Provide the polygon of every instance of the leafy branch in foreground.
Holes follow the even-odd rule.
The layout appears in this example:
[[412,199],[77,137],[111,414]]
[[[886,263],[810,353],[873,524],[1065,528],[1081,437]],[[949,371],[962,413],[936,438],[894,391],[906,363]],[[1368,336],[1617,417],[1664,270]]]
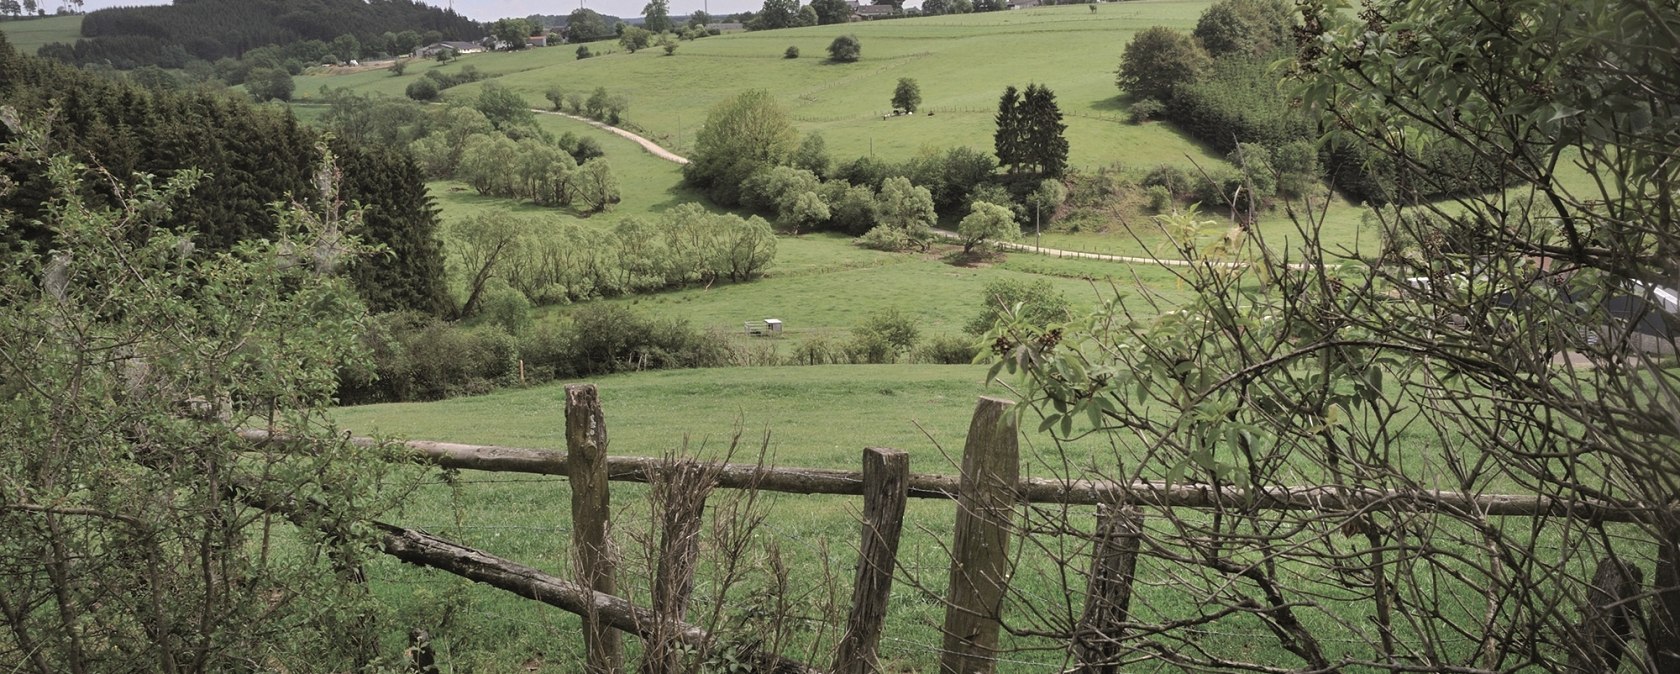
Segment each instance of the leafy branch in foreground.
[[[1181,215],[1163,217],[1190,265],[1173,268],[1190,298],[1121,297],[1089,319],[1052,332],[1020,320],[993,328],[997,372],[1019,373],[1024,412],[1062,440],[1049,469],[1068,476],[1195,485],[1240,494],[1293,485],[1393,493],[1398,507],[1379,510],[1329,502],[1314,510],[1283,511],[1243,498],[1198,511],[1144,506],[1137,584],[1127,621],[1103,635],[1106,667],[1155,660],[1194,670],[1278,671],[1348,667],[1378,671],[1669,671],[1680,664],[1680,515],[1670,506],[1680,491],[1680,386],[1672,289],[1680,275],[1680,233],[1671,225],[1678,181],[1671,151],[1680,141],[1673,90],[1676,8],[1635,0],[1564,6],[1536,1],[1466,2],[1373,2],[1352,22],[1322,3],[1306,3],[1294,69],[1301,104],[1335,121],[1329,141],[1358,147],[1395,165],[1399,199],[1373,214],[1386,242],[1383,256],[1366,258],[1320,244],[1325,204],[1308,198],[1290,204],[1303,257],[1286,266],[1258,228],[1202,242]],[[1096,539],[1079,511],[1032,508],[1026,530],[1063,535],[1027,537],[1022,559],[1056,559],[1047,573],[1023,561],[1013,584],[1033,588],[1031,578],[1079,594],[1089,580],[1065,570],[1090,568]],[[1434,491],[1548,496],[1569,505],[1535,517],[1501,518],[1473,509],[1426,507],[1403,496]],[[1006,627],[1017,634],[1088,640],[1076,604],[1049,606],[1023,598]],[[1419,158],[1421,145],[1442,145],[1500,173],[1513,189],[1473,194]],[[1584,514],[1597,501],[1634,522],[1614,525]],[[1433,203],[1415,195],[1455,194]]]
[[[336,175],[329,167],[318,176],[320,210],[280,206],[280,234],[273,240],[247,240],[224,252],[197,252],[190,238],[156,225],[200,177],[188,170],[161,182],[141,175],[130,190],[113,177],[46,152],[47,139],[8,110],[1,116],[16,135],[0,160],[44,162],[53,191],[41,223],[52,230],[52,249],[37,255],[11,254],[0,277],[0,658],[32,672],[158,671],[195,672],[283,668],[289,671],[341,671],[375,662],[377,610],[361,584],[360,551],[350,527],[294,528],[236,500],[234,484],[254,484],[274,498],[317,498],[349,522],[386,507],[387,463],[361,460],[370,452],[337,440],[321,410],[331,402],[340,369],[362,367],[366,312],[347,280],[332,273],[344,258],[364,251],[353,235],[357,216],[337,214]],[[243,424],[276,426],[320,438],[322,451],[275,457],[253,456],[232,431]],[[98,181],[109,201],[86,197],[85,180]]]

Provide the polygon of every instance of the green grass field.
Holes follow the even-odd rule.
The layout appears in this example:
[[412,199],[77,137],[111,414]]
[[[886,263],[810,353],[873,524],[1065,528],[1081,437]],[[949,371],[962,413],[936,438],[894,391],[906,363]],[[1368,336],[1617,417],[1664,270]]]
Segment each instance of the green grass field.
[[33,55],[43,45],[55,42],[73,43],[80,38],[82,15],[54,16],[42,18],[0,21],[0,33],[4,34],[5,38],[19,53]]
[[[533,107],[547,107],[543,95],[550,86],[586,93],[599,86],[630,98],[629,118],[658,142],[681,153],[688,148],[710,105],[745,89],[769,89],[789,109],[803,132],[822,132],[835,159],[869,155],[905,160],[924,147],[991,147],[991,119],[1004,86],[1043,83],[1055,91],[1067,121],[1072,166],[1091,169],[1120,160],[1133,165],[1223,161],[1166,124],[1135,126],[1123,122],[1126,110],[1113,81],[1121,50],[1134,32],[1157,24],[1189,29],[1208,0],[1145,0],[1103,5],[1094,15],[1084,5],[731,34],[682,43],[673,57],[656,48],[577,61],[570,45],[523,52],[470,55],[442,68],[453,71],[470,64],[524,95]],[[417,61],[401,78],[380,70],[335,76],[298,77],[299,95],[313,95],[322,85],[400,96],[409,82],[437,64]],[[927,114],[881,120],[900,77],[919,81]],[[862,43],[862,60],[848,65],[826,62],[826,45],[840,34],[855,34]],[[446,91],[446,97],[473,96],[480,85],[465,85]],[[801,59],[782,58],[787,46],[799,46]],[[594,43],[596,49],[617,44]]]
[[[743,368],[649,372],[597,377],[613,455],[657,456],[678,451],[714,460],[755,461],[762,446],[767,465],[855,470],[864,447],[883,446],[907,451],[914,472],[954,474],[976,397],[1011,394],[1002,385],[985,386],[981,366],[894,365]],[[574,671],[581,660],[574,618],[515,597],[437,573],[375,559],[371,577],[398,624],[431,626],[448,662],[461,669],[505,671],[514,661],[541,672]],[[823,664],[837,635],[811,627],[839,624],[828,602],[845,611],[859,532],[857,498],[763,493],[755,507],[768,516],[754,535],[746,573],[753,577],[732,590],[726,603],[738,609],[771,592],[762,585],[771,546],[790,572],[793,583],[778,591],[808,623],[782,652]],[[565,479],[463,471],[445,480],[433,476],[389,519],[558,574],[569,574],[569,492]],[[335,419],[353,433],[553,449],[565,447],[564,391],[560,383],[434,403],[379,405],[339,409]],[[935,671],[945,585],[955,508],[947,501],[913,500],[909,506],[883,649],[884,672]],[[1004,611],[1019,618],[1034,610],[1054,612],[1081,583],[1055,564],[1050,553],[1078,559],[1076,539],[1040,532],[1018,559],[1011,585],[1022,594]],[[650,507],[645,486],[615,482],[613,535],[622,557],[620,592],[638,601],[647,597]],[[1110,446],[1107,435],[1058,446],[1028,424],[1021,446],[1023,475],[1044,477],[1066,473],[1068,465],[1121,465],[1140,450]],[[1148,558],[1140,562],[1134,609],[1140,620],[1195,611],[1198,594],[1169,562]],[[1257,620],[1236,616],[1202,632],[1199,648],[1274,664],[1295,662]],[[1063,665],[1063,644],[1053,639],[1004,637],[1010,650],[1000,671],[1033,671]],[[1302,612],[1302,622],[1321,634],[1335,633],[1337,620],[1365,620],[1357,599],[1338,605],[1340,586],[1325,582],[1324,608]],[[715,531],[708,528],[692,617],[702,621],[720,586]],[[1042,513],[1080,531],[1093,526],[1089,507]],[[735,491],[718,491],[709,502],[709,518],[727,512]],[[1315,569],[1283,570],[1298,587],[1314,587]],[[1397,438],[1423,457],[1433,451],[1417,439]],[[1351,606],[1352,615],[1335,615],[1336,606]],[[1138,671],[1174,671],[1159,664]],[[1519,536],[1524,520],[1509,520]],[[1331,642],[1331,652],[1352,646]]]

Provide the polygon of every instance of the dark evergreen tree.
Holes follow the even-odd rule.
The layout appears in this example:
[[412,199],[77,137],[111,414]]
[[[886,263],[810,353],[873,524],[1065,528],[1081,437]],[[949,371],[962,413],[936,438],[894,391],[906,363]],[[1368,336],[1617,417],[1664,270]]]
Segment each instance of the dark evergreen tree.
[[[93,75],[47,60],[20,56],[0,37],[0,97],[22,117],[49,120],[48,134],[54,145],[113,180],[130,182],[147,173],[160,182],[191,168],[205,172],[189,195],[158,216],[157,225],[193,233],[199,251],[224,250],[243,240],[273,236],[276,226],[273,205],[280,201],[319,205],[313,179],[320,163],[319,137],[284,109],[254,106],[243,98],[208,92],[148,91],[129,82]],[[369,208],[366,241],[385,245],[392,255],[366,261],[355,273],[371,304],[382,308],[447,309],[441,304],[442,264],[435,238],[436,221],[418,171],[402,155],[345,148],[339,153],[346,160],[343,194]],[[41,165],[14,163],[0,166],[0,178],[17,186],[0,197],[0,210],[20,215],[0,236],[0,245],[42,253],[53,245],[48,232],[26,224],[39,217],[53,196]],[[89,180],[83,197],[95,203],[111,200],[107,181]],[[13,140],[10,128],[0,123],[0,144]]]
[[374,311],[414,310],[437,315],[447,315],[451,309],[446,285],[442,244],[438,236],[438,211],[425,186],[420,170],[405,150],[377,145],[354,145],[340,140],[331,145],[342,174],[340,197],[348,203],[363,205],[362,239],[382,243],[386,249],[382,258],[360,262],[349,271],[359,293]]
[[1069,149],[1065,135],[1066,125],[1062,123],[1062,115],[1056,102],[1054,94],[1048,87],[1029,84],[1022,102],[1020,115],[1024,122],[1023,141],[1024,157],[1040,175],[1047,177],[1061,177],[1066,171]]
[[1024,125],[1020,110],[1021,102],[1018,90],[1012,85],[1007,87],[1000,100],[998,111],[995,118],[996,130],[994,137],[995,150],[999,164],[1007,168],[1011,174],[1017,172],[1023,163]]

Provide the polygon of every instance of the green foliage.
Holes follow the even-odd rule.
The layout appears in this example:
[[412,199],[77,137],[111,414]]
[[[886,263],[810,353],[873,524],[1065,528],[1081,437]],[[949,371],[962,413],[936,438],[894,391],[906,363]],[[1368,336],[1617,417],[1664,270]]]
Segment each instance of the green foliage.
[[489,25],[489,35],[501,49],[512,51],[522,50],[527,47],[527,36],[531,35],[538,28],[525,19],[519,18],[501,18]]
[[673,28],[669,12],[669,0],[651,0],[643,8],[644,26],[646,30],[650,31],[655,34],[663,33]]
[[1210,56],[1217,58],[1229,55],[1260,57],[1293,45],[1292,29],[1294,8],[1284,0],[1220,0],[1206,9],[1196,23],[1193,35]]
[[[247,668],[258,651],[270,667],[314,673],[350,669],[379,643],[373,627],[380,612],[363,588],[346,581],[366,556],[367,535],[338,524],[379,514],[409,487],[372,451],[342,442],[323,412],[333,401],[337,372],[364,369],[368,358],[358,339],[368,316],[347,282],[330,271],[347,257],[367,252],[352,236],[356,216],[330,210],[276,209],[273,240],[249,240],[225,250],[194,249],[191,235],[166,226],[169,208],[186,204],[199,172],[183,169],[164,179],[78,184],[86,176],[108,176],[42,149],[63,144],[19,123],[17,110],[4,108],[8,142],[0,163],[36,165],[55,196],[38,226],[48,229],[52,245],[38,254],[1,251],[0,255],[0,414],[0,482],[8,496],[0,527],[1,605],[24,608],[0,614],[13,649],[16,635],[29,635],[29,648],[13,653],[16,665],[42,671],[119,672],[192,662],[207,672]],[[304,454],[257,454],[235,433],[255,418],[323,451]],[[300,517],[295,529],[253,507],[254,501],[312,501],[335,520]],[[82,198],[88,192],[114,195],[113,202]],[[0,217],[5,230],[19,224],[10,214]]]
[[1161,187],[1167,190],[1174,199],[1180,199],[1188,197],[1193,190],[1196,179],[1183,169],[1176,166],[1166,165],[1161,165],[1153,168],[1146,174],[1140,184],[1145,187]]
[[721,102],[713,107],[696,137],[695,146],[683,171],[688,184],[707,190],[712,199],[722,205],[734,205],[740,201],[739,186],[752,175],[762,169],[784,163],[794,150],[798,136],[786,111],[764,90],[749,90]]
[[[615,36],[614,32],[604,16],[592,10],[581,7],[569,13],[567,23],[568,30],[567,37],[568,41],[575,43],[590,42],[609,38]],[[578,51],[579,58],[587,58],[588,50],[581,44]]]
[[792,165],[797,168],[809,171],[819,178],[824,178],[828,176],[832,162],[827,153],[825,140],[821,132],[813,132],[806,135],[795,152],[792,159]]
[[1145,193],[1150,210],[1157,214],[1166,213],[1172,210],[1175,204],[1174,194],[1164,185],[1157,184],[1146,187]]
[[877,197],[879,213],[879,228],[902,233],[907,242],[925,249],[933,237],[932,228],[937,219],[931,194],[926,188],[913,185],[909,179],[904,177],[893,177],[885,180]]
[[799,9],[800,5],[798,0],[764,0],[761,9],[751,21],[746,22],[748,30],[767,30],[794,27],[797,23]]
[[619,37],[619,45],[631,54],[652,44],[654,33],[646,29],[634,25],[626,28]]
[[1048,222],[1055,213],[1068,199],[1069,191],[1066,185],[1062,181],[1054,179],[1046,179],[1039,182],[1038,186],[1028,194],[1025,200],[1025,205],[1033,210],[1044,222]]
[[829,45],[827,49],[831,61],[841,63],[848,63],[855,62],[861,58],[861,43],[854,35],[842,35],[835,38]]
[[941,334],[932,337],[916,347],[912,355],[912,361],[920,363],[950,365],[964,365],[972,363],[980,352],[980,345],[970,336]]
[[577,199],[592,213],[602,212],[621,200],[621,195],[617,181],[611,171],[610,166],[605,158],[596,158],[588,161],[579,166],[575,190]]
[[593,54],[587,45],[579,45],[575,52],[577,60],[581,60],[591,58]]
[[1291,104],[1278,76],[1264,59],[1231,57],[1217,60],[1204,79],[1177,89],[1177,96],[1169,102],[1169,115],[1181,129],[1219,151],[1228,154],[1241,142],[1276,147],[1295,141],[1311,139],[1316,132],[1314,121]]
[[382,256],[352,263],[348,273],[358,292],[371,309],[378,312],[408,310],[443,316],[452,309],[445,285],[444,252],[438,235],[439,217],[419,169],[405,151],[374,145],[355,145],[339,140],[332,145],[341,175],[341,197],[346,203],[362,204],[360,235],[366,240],[379,242],[384,248]]
[[545,91],[544,96],[551,104],[551,110],[557,112],[562,110],[565,99],[565,90],[558,85],[552,85]]
[[[483,36],[483,26],[463,16],[421,3],[367,3],[356,0],[322,0],[310,3],[280,2],[242,6],[237,12],[216,4],[185,3],[178,5],[121,7],[90,12],[82,20],[82,39],[72,47],[78,65],[109,61],[124,69],[149,64],[179,68],[185,56],[211,61],[226,57],[236,57],[256,47],[310,42],[320,46],[312,56],[289,55],[302,61],[315,62],[329,52],[347,60],[377,53],[406,54],[425,41],[475,40]],[[174,45],[174,49],[161,49],[160,45]]]
[[469,316],[480,310],[472,293],[482,295],[492,278],[501,280],[537,304],[555,304],[725,282],[745,282],[759,277],[776,260],[777,240],[768,223],[761,219],[710,213],[696,204],[685,204],[662,213],[654,223],[628,217],[609,229],[592,223],[526,219],[503,212],[489,213],[451,223],[454,275],[469,294],[463,312]]
[[505,131],[509,129],[529,127],[534,124],[534,114],[522,96],[497,82],[486,82],[476,98],[474,107],[498,129]]
[[921,95],[919,86],[913,78],[899,78],[891,102],[892,108],[913,112],[917,110],[921,102]]
[[[880,216],[880,207],[873,190],[866,186],[850,185],[840,181],[833,181],[825,186],[830,196],[824,200],[830,204],[830,220],[832,227],[838,231],[855,236],[863,235],[875,226]],[[884,249],[891,250],[899,250],[897,246]]]
[[799,58],[800,52],[797,46],[790,46],[785,50],[783,55],[785,59],[794,59]]
[[290,74],[283,69],[265,68],[253,69],[245,82],[246,91],[258,102],[271,100],[284,101],[290,101],[295,86]]
[[423,77],[408,84],[405,90],[405,96],[413,100],[424,102],[436,101],[440,94],[440,89],[436,79]]
[[969,214],[959,223],[958,232],[963,241],[963,251],[966,256],[990,241],[1012,241],[1020,238],[1021,232],[1011,209],[982,201],[977,201],[973,205]]
[[757,210],[774,213],[778,224],[794,233],[825,224],[831,216],[829,207],[821,196],[822,186],[820,178],[810,171],[787,166],[778,166],[755,174],[742,187],[742,204]]
[[853,348],[857,361],[867,363],[888,363],[895,362],[914,347],[919,338],[919,331],[916,320],[895,308],[890,308],[870,314],[861,325],[853,329]]
[[978,336],[987,334],[1003,323],[1013,321],[1043,329],[1063,323],[1072,318],[1069,302],[1064,295],[1045,279],[1030,282],[1013,280],[997,281],[988,284],[983,291],[980,312],[964,327],[967,333]]
[[1153,98],[1146,98],[1133,103],[1128,110],[1128,120],[1134,124],[1141,124],[1161,117],[1166,109],[1165,103]]
[[531,316],[532,303],[524,294],[497,278],[490,281],[487,285],[479,309],[478,317],[482,323],[494,326],[508,334],[518,336],[528,332],[534,323]]
[[850,22],[852,11],[846,0],[813,0],[809,6],[813,8],[818,18],[818,23],[822,25],[840,24]]
[[1209,65],[1209,56],[1190,36],[1168,28],[1156,26],[1137,33],[1126,46],[1119,68],[1116,84],[1124,92],[1140,98],[1152,98],[1171,102],[1181,88],[1197,82]]
[[998,163],[1008,168],[1011,174],[1026,171],[1057,178],[1065,172],[1069,148],[1065,136],[1066,127],[1053,93],[1046,87],[1030,84],[1021,96],[1013,86],[1008,87],[1000,100],[996,117],[997,129],[994,137]]

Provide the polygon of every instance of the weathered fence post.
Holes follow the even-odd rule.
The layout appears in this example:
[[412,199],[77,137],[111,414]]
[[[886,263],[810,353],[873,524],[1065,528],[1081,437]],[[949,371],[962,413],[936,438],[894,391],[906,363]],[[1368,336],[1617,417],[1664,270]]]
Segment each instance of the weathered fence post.
[[1124,634],[1122,624],[1128,619],[1133,580],[1143,532],[1143,517],[1134,507],[1106,505],[1099,506],[1097,527],[1085,609],[1076,629],[1074,641],[1074,655],[1080,674],[1114,674],[1119,671],[1116,661],[1120,653],[1118,645]]
[[1009,572],[1008,549],[1019,474],[1017,429],[1007,413],[1013,402],[984,396],[979,399],[968,433],[963,454],[944,631],[943,648],[940,667],[942,674],[988,674],[993,671],[1000,627],[998,619]]
[[890,595],[908,493],[909,455],[902,451],[868,447],[863,454],[864,515],[852,605],[845,632],[837,653],[833,668],[834,674],[869,674],[878,671],[877,651]]
[[683,671],[684,643],[677,625],[685,623],[699,557],[699,540],[706,501],[715,485],[715,471],[691,459],[679,459],[672,464],[673,469],[651,482],[652,497],[661,511],[661,529],[657,565],[650,606],[657,620],[645,642],[644,655],[640,668],[641,674],[679,674]]
[[[616,594],[615,563],[610,550],[609,533],[610,503],[606,455],[608,444],[603,412],[596,387],[592,384],[566,385],[566,424],[568,451],[566,460],[571,492],[573,532],[572,536],[578,582],[585,587],[606,594]],[[597,616],[590,614],[583,617],[583,633],[587,654],[586,671],[592,674],[616,674],[622,670],[623,652],[619,633],[601,623]]]

